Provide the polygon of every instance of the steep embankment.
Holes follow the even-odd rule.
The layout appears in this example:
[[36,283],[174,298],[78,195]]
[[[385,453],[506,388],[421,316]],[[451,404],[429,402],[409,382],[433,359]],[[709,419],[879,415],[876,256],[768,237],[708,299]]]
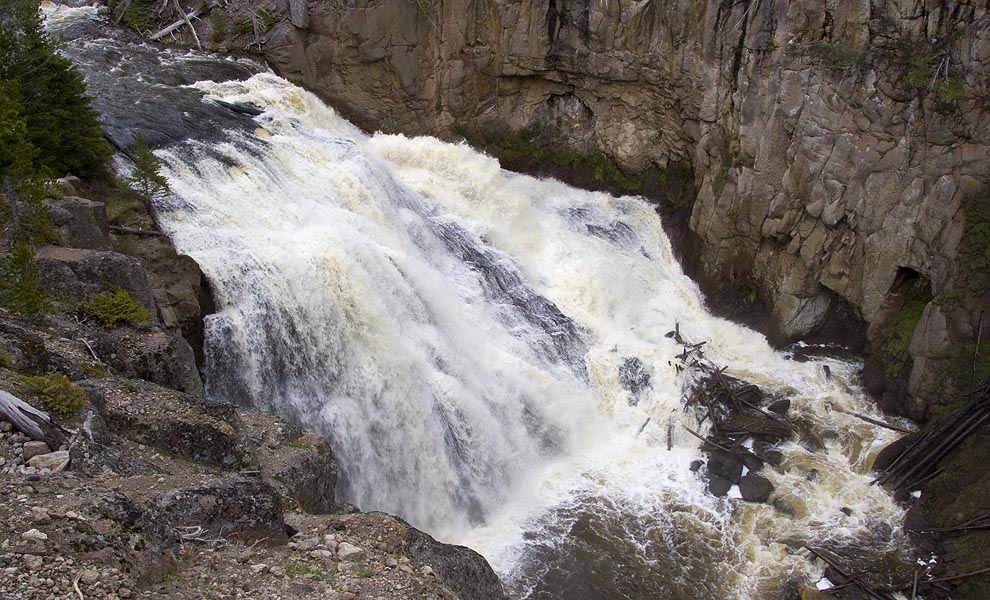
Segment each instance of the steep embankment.
[[[881,3],[659,2],[546,0],[542,2],[450,0],[344,4],[296,1],[232,4],[199,27],[204,44],[259,50],[282,75],[315,91],[363,127],[447,135],[456,133],[492,143],[491,131],[523,130],[518,140],[500,133],[492,147],[513,159],[538,151],[543,162],[586,166],[596,179],[614,181],[627,190],[657,189],[690,164],[696,194],[689,224],[699,243],[686,255],[715,286],[762,298],[773,316],[767,329],[778,340],[794,339],[824,328],[853,341],[867,331],[873,357],[867,382],[891,410],[926,419],[942,401],[946,377],[972,356],[986,281],[978,267],[988,261],[982,237],[990,160],[990,116],[986,104],[990,46],[988,3],[900,1]],[[573,153],[595,157],[582,164]]]

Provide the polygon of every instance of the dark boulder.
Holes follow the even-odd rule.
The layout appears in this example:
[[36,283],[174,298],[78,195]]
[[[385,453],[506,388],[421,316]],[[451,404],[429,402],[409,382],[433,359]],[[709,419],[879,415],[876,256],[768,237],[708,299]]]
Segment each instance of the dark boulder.
[[767,410],[776,414],[783,415],[787,413],[790,409],[791,403],[790,399],[785,398],[776,401],[770,404],[767,408]]
[[156,314],[152,291],[147,273],[137,258],[116,252],[48,246],[39,249],[36,254],[36,261],[42,272],[43,283],[50,293],[84,301],[92,295],[114,287],[125,290],[139,303],[151,312],[154,319]]
[[766,502],[775,488],[767,478],[754,474],[748,474],[740,479],[739,486],[741,495],[743,500],[751,502]]
[[269,544],[287,543],[286,527],[283,521],[281,499],[277,491],[261,480],[237,478],[213,482],[205,485],[171,490],[145,503],[145,509],[155,521],[166,524],[173,529],[181,527],[201,527],[209,532],[204,536],[212,538],[216,537],[233,538],[243,541],[265,540]]
[[728,480],[732,483],[738,483],[742,474],[743,462],[741,458],[737,455],[719,451],[711,451],[709,455],[707,466],[707,470],[710,476],[722,477]]
[[709,475],[708,480],[708,492],[717,497],[723,497],[727,495],[732,485],[732,482],[725,478],[720,476]]
[[404,540],[405,552],[410,559],[420,565],[431,567],[439,576],[445,586],[463,600],[504,600],[505,594],[500,581],[484,557],[467,547],[442,543],[437,541],[427,534],[406,524]]
[[873,470],[879,472],[887,470],[901,454],[917,440],[920,434],[916,433],[904,436],[884,447],[877,456],[872,466]]
[[764,463],[761,459],[756,456],[752,454],[747,454],[743,456],[743,463],[745,467],[751,471],[759,471],[763,469]]

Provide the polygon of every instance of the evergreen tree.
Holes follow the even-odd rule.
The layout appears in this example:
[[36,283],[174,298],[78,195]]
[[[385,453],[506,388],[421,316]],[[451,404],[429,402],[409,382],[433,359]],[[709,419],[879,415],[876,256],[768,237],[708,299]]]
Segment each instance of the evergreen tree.
[[5,0],[0,7],[0,86],[6,105],[0,112],[0,136],[16,135],[23,122],[23,141],[33,147],[32,160],[34,171],[39,174],[53,173],[58,174],[73,173],[83,177],[101,175],[111,151],[103,139],[97,116],[85,94],[85,81],[69,60],[57,54],[57,44],[43,29],[35,0]]
[[0,282],[0,300],[3,306],[9,310],[30,316],[38,316],[51,312],[52,306],[42,286],[40,269],[33,262],[34,252],[29,243],[22,237],[18,236],[11,247],[7,256],[0,266],[3,276]]
[[152,198],[154,195],[167,192],[169,188],[166,178],[160,172],[160,163],[150,148],[145,142],[142,135],[138,134],[135,143],[130,152],[130,156],[134,164],[134,169],[128,180],[129,185],[146,200]]

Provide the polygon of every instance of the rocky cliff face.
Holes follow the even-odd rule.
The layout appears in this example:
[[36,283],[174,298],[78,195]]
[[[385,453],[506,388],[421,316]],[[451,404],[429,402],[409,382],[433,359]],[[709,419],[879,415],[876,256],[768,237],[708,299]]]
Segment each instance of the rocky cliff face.
[[[213,37],[216,44],[260,48],[278,72],[316,92],[364,127],[448,135],[457,128],[537,127],[582,153],[602,151],[629,172],[690,162],[697,191],[689,226],[699,239],[698,266],[722,286],[757,290],[773,314],[771,334],[782,340],[799,338],[837,319],[866,331],[878,364],[868,369],[868,383],[881,395],[887,392],[888,407],[924,419],[945,381],[946,356],[958,357],[976,342],[985,287],[957,257],[986,197],[990,173],[990,112],[986,103],[990,65],[990,3],[984,1],[889,0],[810,2],[609,0],[418,0],[333,3],[283,0],[266,8],[273,19],[248,33]],[[260,8],[240,2],[219,16],[230,21],[258,20]],[[904,403],[906,390],[916,401]],[[978,252],[967,261],[986,259]]]

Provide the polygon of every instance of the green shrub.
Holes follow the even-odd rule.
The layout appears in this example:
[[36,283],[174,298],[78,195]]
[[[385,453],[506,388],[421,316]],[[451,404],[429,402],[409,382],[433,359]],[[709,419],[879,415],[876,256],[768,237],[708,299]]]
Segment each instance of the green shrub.
[[152,34],[156,28],[157,22],[157,16],[156,12],[158,4],[157,0],[132,0],[132,2],[119,4],[115,14],[115,18],[134,31],[144,36]]
[[817,57],[833,67],[843,69],[861,66],[866,63],[866,56],[842,41],[828,42],[823,41],[810,45],[810,51],[811,55]]
[[13,358],[9,355],[4,353],[0,353],[0,368],[8,369],[13,370],[15,366],[13,360]]
[[85,397],[83,390],[72,384],[66,376],[54,373],[38,376],[21,376],[22,383],[29,389],[42,396],[45,401],[47,410],[56,416],[67,417],[71,416],[78,412],[84,405]]
[[249,15],[238,20],[234,25],[233,30],[235,34],[248,34],[256,32],[262,34],[270,30],[274,24],[274,17],[268,9],[264,8],[259,8]]
[[125,290],[117,288],[111,291],[94,294],[90,299],[81,305],[82,311],[96,318],[106,327],[112,327],[118,323],[128,323],[134,325],[140,325],[149,322],[152,316],[150,312],[138,302]]
[[914,88],[926,88],[932,84],[934,77],[932,69],[932,65],[936,58],[934,54],[927,55],[917,55],[909,56],[907,60],[907,67],[902,81],[906,86]]
[[42,285],[40,269],[33,262],[34,250],[23,237],[18,236],[11,247],[7,257],[0,264],[0,270],[4,276],[0,283],[0,298],[4,307],[14,312],[34,317],[40,316],[51,312],[53,307]]
[[955,78],[949,78],[949,79],[936,83],[936,89],[941,97],[946,100],[957,100],[962,99],[965,95],[965,83],[963,80]]
[[223,15],[222,10],[218,8],[213,8],[210,13],[210,18],[212,33],[212,38],[214,42],[221,42],[227,35],[225,23],[223,19]]

